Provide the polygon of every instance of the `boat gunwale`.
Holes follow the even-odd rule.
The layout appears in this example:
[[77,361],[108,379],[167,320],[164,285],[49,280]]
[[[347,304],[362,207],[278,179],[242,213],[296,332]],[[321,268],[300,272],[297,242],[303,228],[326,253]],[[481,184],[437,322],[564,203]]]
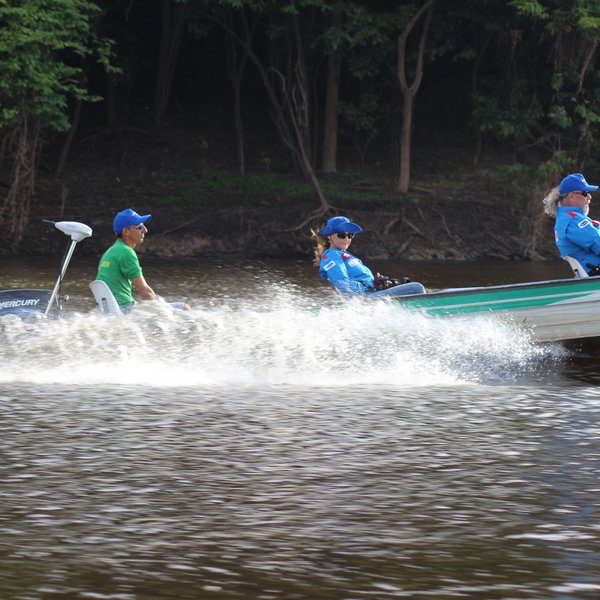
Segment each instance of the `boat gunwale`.
[[461,288],[457,288],[403,296],[398,296],[393,299],[403,302],[408,302],[426,299],[448,298],[460,296],[471,296],[484,293],[507,292],[525,290],[535,288],[543,288],[555,286],[584,286],[593,288],[589,291],[600,291],[600,277],[596,278],[572,278],[552,280],[544,280],[533,282],[525,282],[513,284],[507,284]]

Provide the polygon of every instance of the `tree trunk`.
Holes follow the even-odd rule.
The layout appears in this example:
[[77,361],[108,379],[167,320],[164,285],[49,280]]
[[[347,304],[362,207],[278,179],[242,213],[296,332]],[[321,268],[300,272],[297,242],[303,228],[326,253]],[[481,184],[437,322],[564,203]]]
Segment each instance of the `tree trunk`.
[[[471,90],[473,101],[478,93],[479,74],[482,63],[492,38],[492,34],[490,31],[486,36],[480,50],[479,51],[474,66],[471,81]],[[473,161],[473,166],[479,166],[482,154],[484,142],[482,133],[479,130],[477,133],[476,146]]]
[[154,121],[157,126],[165,114],[168,105],[176,63],[183,35],[183,27],[186,17],[186,4],[170,0],[162,0],[161,6],[162,12],[161,22],[162,26],[153,110]]
[[[241,176],[245,175],[245,152],[244,133],[242,113],[241,90],[244,71],[247,61],[248,55],[245,51],[240,59],[238,56],[237,45],[232,36],[227,36],[227,61],[228,73],[232,84],[234,105],[233,109],[234,115],[234,121],[237,145],[238,167],[238,171]],[[233,17],[233,11],[229,10],[229,21],[231,29],[234,30]]]
[[[318,214],[324,214],[332,209],[321,187],[310,160],[310,149],[306,146],[305,141],[308,125],[308,108],[305,104],[308,98],[308,90],[305,86],[306,80],[304,66],[297,61],[293,61],[290,57],[289,63],[295,63],[295,68],[291,68],[290,76],[286,79],[281,72],[273,68],[267,68],[261,61],[252,48],[250,32],[246,21],[242,15],[244,32],[241,37],[224,21],[215,19],[232,37],[241,47],[258,70],[273,109],[275,124],[283,142],[297,160],[304,175],[311,184],[320,203]],[[280,86],[276,86],[270,75],[271,72],[279,81]],[[293,80],[291,84],[289,79]]]
[[[430,24],[434,0],[428,0],[407,25],[398,38],[398,77],[404,102],[403,111],[403,121],[400,144],[400,174],[396,188],[397,193],[407,193],[410,185],[410,168],[411,136],[414,99],[422,81],[425,43]],[[406,48],[407,38],[421,17],[426,13],[425,21],[422,27],[417,56],[417,63],[413,82],[409,85],[406,78],[406,63],[407,55]]]
[[243,121],[241,109],[241,81],[237,81],[233,83],[234,91],[234,120],[237,144],[238,170],[239,174],[243,176],[245,175],[245,151],[244,134]]
[[12,239],[12,248],[16,249],[23,236],[28,221],[31,203],[35,190],[35,180],[37,156],[40,140],[40,122],[36,119],[31,123],[24,116],[21,124],[10,135],[8,146],[13,156],[13,162],[10,187],[0,214],[1,221],[5,224]]
[[114,129],[117,123],[116,100],[116,93],[114,81],[111,76],[107,76],[106,89],[106,97],[105,101],[106,105],[106,110],[107,122],[109,129]]
[[[342,50],[338,47],[329,53],[327,57],[327,73],[324,122],[322,158],[322,166],[321,168],[323,173],[333,173],[337,172],[337,152],[338,130],[338,107]],[[341,26],[342,21],[342,16],[341,12],[338,8],[333,11],[331,24],[333,28]]]
[[402,120],[402,126],[400,138],[400,174],[397,189],[398,193],[404,193],[408,192],[410,180],[411,154],[411,136],[412,120],[414,97],[411,93],[404,96],[404,102]]
[[339,49],[328,56],[327,67],[327,80],[326,91],[323,142],[322,173],[337,173],[337,167],[338,116],[338,106],[341,65],[341,52]]
[[302,86],[301,66],[297,65],[295,81],[290,90],[284,77],[277,71],[281,79],[282,96],[293,131],[296,135],[286,142],[298,160],[301,169],[305,177],[312,185],[320,203],[320,212],[323,214],[332,209],[323,191],[310,159],[310,150],[305,146],[307,115],[307,91]]
[[293,81],[290,90],[290,95],[292,102],[290,109],[290,116],[293,116],[295,122],[294,125],[300,138],[313,172],[312,153],[311,126],[310,85],[307,71],[306,60],[306,51],[301,32],[298,16],[293,14],[292,18],[296,56],[294,60],[289,61],[293,66],[288,73],[288,80]]
[[82,106],[82,101],[78,99],[75,105],[70,129],[66,138],[62,146],[57,165],[55,169],[54,177],[57,178],[61,175],[67,160],[68,155],[79,124]]

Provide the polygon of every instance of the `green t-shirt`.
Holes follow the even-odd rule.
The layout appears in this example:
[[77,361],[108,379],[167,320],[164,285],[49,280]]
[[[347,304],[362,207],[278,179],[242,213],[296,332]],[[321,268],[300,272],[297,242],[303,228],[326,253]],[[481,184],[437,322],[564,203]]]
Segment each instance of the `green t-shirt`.
[[103,255],[100,260],[98,270],[97,279],[104,281],[108,286],[112,292],[119,306],[123,307],[134,302],[132,291],[132,279],[141,276],[142,272],[138,257],[134,249],[128,246],[119,238]]

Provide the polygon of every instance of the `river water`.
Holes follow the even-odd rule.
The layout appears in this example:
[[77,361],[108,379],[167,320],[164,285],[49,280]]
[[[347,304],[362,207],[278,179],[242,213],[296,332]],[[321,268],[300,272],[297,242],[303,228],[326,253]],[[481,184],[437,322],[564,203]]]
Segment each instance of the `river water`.
[[[63,320],[26,322],[8,317],[0,319],[0,592],[1,600],[316,599],[579,599],[600,597],[600,353],[595,349],[532,344],[524,335],[486,317],[465,322],[420,317],[386,303],[340,303],[307,262],[144,262],[146,278],[169,300],[186,299],[194,308],[188,313],[143,309],[121,321],[97,316],[86,284],[94,277],[95,265],[75,256],[62,291],[70,295]],[[392,275],[410,274],[430,288],[533,280],[568,276],[566,264],[499,264],[475,265],[377,265]],[[0,261],[0,287],[52,287],[57,265],[53,261]]]

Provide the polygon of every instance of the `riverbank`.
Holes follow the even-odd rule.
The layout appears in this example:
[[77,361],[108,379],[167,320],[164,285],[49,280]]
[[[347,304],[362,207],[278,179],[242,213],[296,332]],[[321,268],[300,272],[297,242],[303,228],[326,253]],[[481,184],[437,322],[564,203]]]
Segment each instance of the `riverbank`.
[[[290,174],[282,162],[262,156],[249,166],[247,175],[241,177],[226,160],[206,155],[198,146],[197,137],[170,130],[169,135],[141,134],[125,143],[106,139],[94,146],[93,152],[77,154],[59,181],[42,173],[38,178],[36,201],[31,211],[30,226],[18,252],[22,254],[47,254],[61,250],[64,240],[40,220],[81,220],[91,226],[95,233],[80,251],[98,255],[114,240],[111,223],[115,213],[127,207],[153,215],[148,236],[140,252],[158,256],[199,257],[242,256],[249,258],[304,258],[312,252],[310,228],[320,226],[330,214],[306,220],[319,206],[311,187],[301,177]],[[551,223],[541,212],[541,195],[527,201],[488,164],[475,170],[469,166],[469,152],[463,148],[416,146],[410,193],[403,196],[393,193],[393,177],[381,166],[362,167],[320,178],[328,199],[338,214],[346,214],[366,229],[352,247],[365,259],[378,259],[474,261],[488,259],[519,260],[556,259]],[[231,149],[223,148],[219,156],[233,156]]]

